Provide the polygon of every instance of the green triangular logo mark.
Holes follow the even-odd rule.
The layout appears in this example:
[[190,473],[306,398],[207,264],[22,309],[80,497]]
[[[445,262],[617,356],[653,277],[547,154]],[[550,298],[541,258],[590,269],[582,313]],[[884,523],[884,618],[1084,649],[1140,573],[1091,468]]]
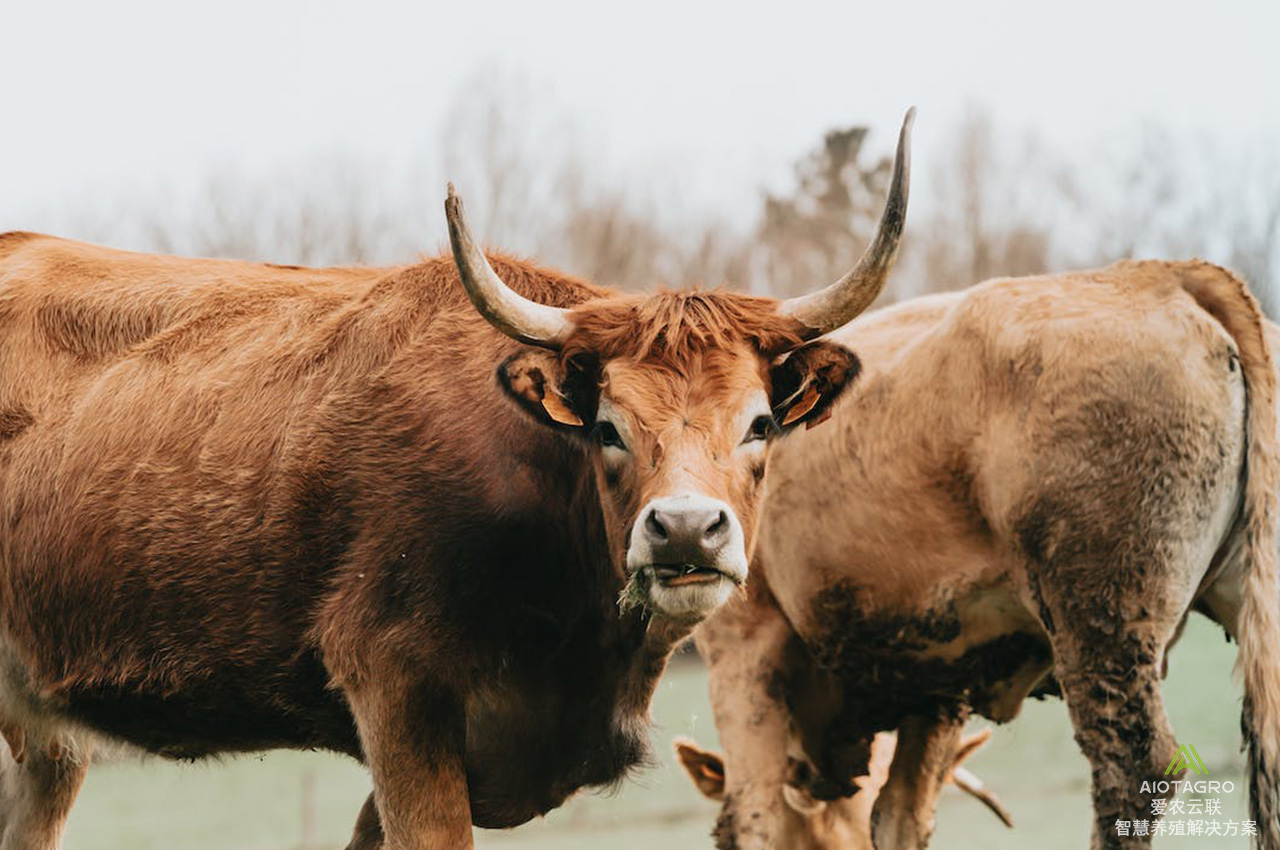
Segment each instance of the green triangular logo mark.
[[1163,775],[1175,774],[1185,769],[1189,769],[1195,773],[1203,776],[1208,774],[1207,769],[1193,746],[1189,744],[1179,746],[1176,754]]

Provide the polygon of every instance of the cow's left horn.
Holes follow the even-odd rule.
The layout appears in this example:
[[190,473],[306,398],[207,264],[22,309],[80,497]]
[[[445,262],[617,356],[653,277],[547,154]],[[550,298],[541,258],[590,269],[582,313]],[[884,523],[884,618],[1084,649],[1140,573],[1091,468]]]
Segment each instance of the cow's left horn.
[[779,306],[779,312],[795,318],[807,328],[806,338],[811,338],[839,328],[863,312],[883,290],[897,253],[904,226],[909,192],[910,136],[916,110],[912,106],[905,115],[899,138],[887,201],[874,239],[854,268],[841,278],[821,291],[788,299]]
[[506,285],[493,269],[484,254],[476,244],[467,225],[461,200],[449,182],[445,208],[453,255],[464,287],[473,305],[489,322],[504,333],[522,342],[550,349],[560,349],[573,329],[567,310],[538,303],[522,296]]

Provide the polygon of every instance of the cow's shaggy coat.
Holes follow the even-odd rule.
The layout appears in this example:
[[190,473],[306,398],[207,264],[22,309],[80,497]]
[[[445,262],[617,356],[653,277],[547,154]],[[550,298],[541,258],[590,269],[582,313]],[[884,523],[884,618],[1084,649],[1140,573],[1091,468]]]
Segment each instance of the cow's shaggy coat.
[[[1238,278],[1208,263],[1125,262],[1098,271],[988,282],[961,293],[925,298],[864,317],[837,335],[863,357],[868,372],[834,410],[833,425],[786,442],[775,455],[749,596],[714,615],[700,630],[699,644],[711,661],[713,702],[726,755],[726,803],[717,834],[721,848],[830,847],[784,810],[787,783],[819,798],[840,799],[865,771],[876,731],[899,728],[898,755],[876,803],[873,833],[880,848],[922,848],[931,832],[937,789],[953,742],[970,711],[1008,721],[1031,692],[1062,692],[1092,772],[1095,848],[1146,847],[1151,837],[1117,834],[1116,821],[1152,818],[1143,780],[1160,780],[1178,748],[1159,693],[1167,653],[1192,609],[1208,614],[1239,641],[1245,696],[1243,720],[1259,849],[1280,850],[1280,627],[1276,567],[1276,350],[1280,337]],[[804,771],[789,766],[788,750],[803,753]]]
[[[493,256],[497,272],[517,293],[549,305],[572,308],[578,331],[558,353],[527,348],[493,330],[469,303],[448,258],[392,269],[315,269],[131,254],[34,234],[0,235],[0,725],[10,746],[3,778],[4,847],[53,847],[96,742],[118,741],[173,759],[282,747],[329,749],[369,762],[376,790],[360,819],[352,847],[465,845],[472,825],[508,827],[551,809],[580,787],[613,783],[644,758],[647,703],[672,645],[693,625],[617,608],[629,520],[668,470],[663,446],[737,512],[750,542],[764,458],[738,462],[737,412],[748,398],[809,380],[796,372],[826,347],[814,342],[778,366],[774,358],[800,344],[802,328],[767,299],[713,292],[604,297],[605,290],[516,260]],[[636,418],[637,443],[653,447],[637,470],[601,468],[590,437],[598,394],[608,391]],[[549,397],[570,413],[577,426],[549,420]]]

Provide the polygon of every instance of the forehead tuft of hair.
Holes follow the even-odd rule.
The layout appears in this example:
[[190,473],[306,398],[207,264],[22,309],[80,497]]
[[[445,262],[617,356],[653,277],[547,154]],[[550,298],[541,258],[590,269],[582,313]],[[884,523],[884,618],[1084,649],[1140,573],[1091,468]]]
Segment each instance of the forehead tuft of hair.
[[625,359],[650,362],[676,369],[712,348],[728,348],[743,341],[769,357],[802,344],[802,325],[778,313],[775,299],[726,292],[696,291],[663,291],[650,295],[617,295],[588,301],[573,308],[574,331],[561,354],[567,360],[579,355],[592,355],[602,360]]

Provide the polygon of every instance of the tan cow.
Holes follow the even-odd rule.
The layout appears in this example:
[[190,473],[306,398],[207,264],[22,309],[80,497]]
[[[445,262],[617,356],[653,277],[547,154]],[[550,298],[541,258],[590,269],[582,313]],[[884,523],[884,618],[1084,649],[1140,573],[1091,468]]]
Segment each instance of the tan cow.
[[754,540],[766,456],[775,433],[818,420],[856,370],[848,351],[816,338],[858,315],[883,287],[903,227],[910,114],[901,135],[890,197],[877,239],[853,271],[824,290],[786,302],[714,291],[622,295],[517,261],[480,253],[452,190],[445,205],[454,255],[400,268],[309,269],[132,254],[31,234],[0,234],[0,729],[8,743],[0,789],[0,850],[53,850],[98,741],[115,741],[174,759],[284,747],[336,750],[367,763],[374,781],[350,848],[468,848],[472,826],[512,827],[557,806],[579,788],[615,782],[644,759],[649,699],[672,647],[743,582]]
[[[965,719],[974,711],[1000,722],[1012,719],[1029,693],[1061,690],[1093,773],[1094,847],[1146,847],[1150,837],[1118,834],[1116,820],[1152,819],[1150,780],[1162,780],[1178,746],[1159,693],[1167,653],[1192,609],[1214,618],[1238,641],[1245,692],[1243,721],[1260,849],[1280,849],[1280,626],[1276,570],[1276,376],[1270,350],[1280,339],[1238,278],[1207,263],[1124,262],[1098,271],[988,282],[961,293],[919,299],[863,318],[835,335],[867,361],[864,377],[834,408],[833,423],[785,442],[772,458],[762,531],[746,600],[732,603],[699,628],[698,643],[711,668],[711,694],[726,760],[726,800],[717,830],[720,848],[776,847],[789,819],[787,784],[832,801],[855,792],[855,777],[867,774],[873,736],[897,728],[899,750],[874,810],[873,833],[878,850],[924,847],[932,828],[936,794]],[[804,770],[789,765],[788,751],[803,753]]]
[[[871,837],[871,819],[874,804],[888,779],[896,742],[892,734],[878,732],[872,742],[867,775],[855,778],[858,793],[833,800],[817,800],[796,784],[783,785],[782,791],[788,805],[782,808],[782,822],[778,830],[777,845],[788,850],[874,850]],[[962,763],[991,738],[991,729],[986,729],[961,740],[948,765],[940,770],[944,782],[950,782],[985,805],[1008,827],[1013,827],[1012,817],[994,793]],[[725,801],[725,770],[723,757],[686,739],[677,739],[675,747],[678,758],[697,789],[710,800]]]

